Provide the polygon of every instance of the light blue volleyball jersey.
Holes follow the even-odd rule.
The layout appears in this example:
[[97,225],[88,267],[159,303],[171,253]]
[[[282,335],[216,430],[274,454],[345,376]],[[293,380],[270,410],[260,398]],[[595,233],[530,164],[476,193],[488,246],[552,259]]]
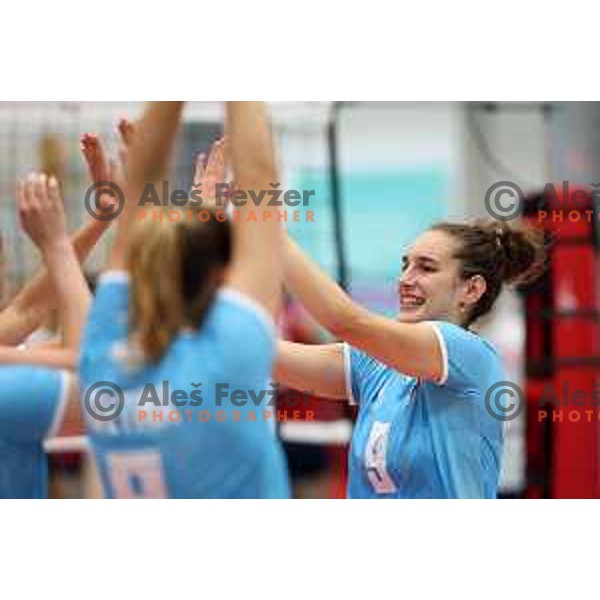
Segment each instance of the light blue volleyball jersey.
[[60,425],[68,396],[68,374],[62,371],[35,366],[3,365],[0,369],[0,498],[46,498],[48,485],[47,459],[43,447],[44,440],[53,436]]
[[[282,451],[274,433],[275,405],[266,394],[275,351],[274,330],[269,316],[256,302],[232,289],[224,289],[219,292],[200,330],[180,333],[159,363],[152,365],[137,364],[128,341],[129,280],[125,272],[106,273],[101,279],[84,336],[80,369],[83,409],[107,497],[238,498],[280,498],[289,496],[287,469]],[[118,401],[118,392],[107,392],[96,407],[92,395],[85,393],[100,382],[116,384],[123,390],[124,408],[116,419],[104,421],[90,417],[90,405],[102,417],[102,409]]]
[[358,404],[359,412],[352,439],[349,460],[348,497],[353,498],[496,498],[502,450],[502,422],[491,416],[485,408],[486,391],[495,383],[504,379],[501,362],[494,348],[482,338],[458,326],[445,322],[432,322],[440,342],[444,363],[444,374],[439,384],[408,377],[349,346],[344,345],[348,396]]

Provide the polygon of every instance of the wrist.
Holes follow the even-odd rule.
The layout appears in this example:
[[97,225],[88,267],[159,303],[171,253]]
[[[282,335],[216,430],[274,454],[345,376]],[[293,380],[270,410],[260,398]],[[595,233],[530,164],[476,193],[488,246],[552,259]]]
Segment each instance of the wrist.
[[50,258],[59,256],[63,257],[74,251],[71,241],[67,235],[47,241],[40,245],[40,251],[45,257]]
[[110,219],[102,220],[95,217],[91,217],[85,226],[85,230],[92,232],[104,232],[112,223],[114,219]]

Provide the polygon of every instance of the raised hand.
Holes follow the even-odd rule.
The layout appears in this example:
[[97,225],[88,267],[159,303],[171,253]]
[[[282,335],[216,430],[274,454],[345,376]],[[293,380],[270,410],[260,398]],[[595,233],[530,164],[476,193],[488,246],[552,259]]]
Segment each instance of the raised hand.
[[118,124],[118,129],[124,146],[130,147],[135,133],[135,126],[129,121],[125,118],[121,118]]
[[[97,134],[90,133],[86,133],[81,136],[80,143],[82,152],[91,178],[94,184],[101,182],[111,182],[115,183],[118,177],[117,170],[115,163],[107,158],[104,148]],[[107,190],[106,192],[96,191],[96,207],[100,214],[106,213],[107,217],[115,208],[117,203],[115,198],[111,191]],[[106,221],[107,226],[111,221]]]
[[34,173],[18,185],[17,192],[18,214],[21,227],[39,249],[47,269],[49,278],[56,293],[63,346],[59,359],[66,364],[73,364],[89,306],[90,294],[72,243],[67,232],[66,218],[58,182],[56,178]]
[[98,136],[92,133],[86,133],[81,136],[80,143],[81,149],[91,178],[94,183],[102,181],[108,181],[110,176],[110,167],[104,149]]
[[135,127],[133,123],[124,118],[121,118],[118,124],[118,129],[121,140],[121,144],[119,150],[119,158],[123,172],[126,174],[128,165],[129,155],[135,133]]
[[[225,184],[227,161],[227,143],[225,138],[219,138],[213,145],[207,160],[204,152],[197,156],[195,163],[195,170],[192,187],[192,191],[199,191],[203,201],[203,205],[215,205],[217,193],[216,184]],[[232,185],[228,185],[228,196],[230,196],[232,191]],[[222,208],[222,203],[217,205]],[[223,196],[223,190],[219,193]]]
[[17,191],[18,205],[18,214],[21,227],[43,254],[54,245],[65,243],[70,244],[64,208],[57,179],[53,177],[48,178],[45,174],[39,174],[31,173],[26,180],[18,183]]

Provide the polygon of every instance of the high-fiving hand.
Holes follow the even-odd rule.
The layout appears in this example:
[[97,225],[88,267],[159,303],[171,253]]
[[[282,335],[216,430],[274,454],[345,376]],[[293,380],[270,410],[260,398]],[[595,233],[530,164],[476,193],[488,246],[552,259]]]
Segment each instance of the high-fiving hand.
[[17,186],[18,214],[21,227],[43,254],[55,244],[70,243],[67,227],[65,212],[58,182],[54,177],[48,178],[44,173],[32,173],[24,181],[20,181]]
[[89,133],[84,133],[80,139],[81,150],[88,168],[89,173],[93,183],[97,183],[101,181],[109,181],[110,175],[110,165],[103,147],[97,134]]
[[[217,206],[224,209],[224,203],[217,204],[216,201],[218,184],[222,185],[226,183],[227,153],[227,143],[225,138],[220,138],[213,145],[207,160],[206,154],[202,153],[198,155],[195,161],[195,170],[192,187],[192,191],[199,191],[203,201],[203,206]],[[233,185],[228,184],[226,201],[232,193]],[[222,189],[220,195],[224,196]]]

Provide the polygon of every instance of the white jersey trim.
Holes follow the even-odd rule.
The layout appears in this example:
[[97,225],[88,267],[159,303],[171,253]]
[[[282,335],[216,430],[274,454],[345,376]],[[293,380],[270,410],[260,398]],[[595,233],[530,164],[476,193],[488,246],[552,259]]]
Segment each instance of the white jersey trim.
[[107,270],[100,275],[98,279],[98,284],[103,283],[112,283],[116,282],[121,283],[128,283],[130,280],[130,276],[128,271],[124,270]]
[[447,381],[448,377],[449,370],[448,357],[447,346],[445,340],[441,331],[438,324],[431,322],[427,322],[433,329],[436,335],[440,347],[440,351],[442,356],[442,375],[439,381],[436,382],[437,385],[445,385]]
[[351,348],[349,344],[343,342],[343,352],[344,374],[345,383],[347,399],[350,405],[354,405],[358,404],[353,394],[352,386],[351,367]]
[[70,395],[71,387],[75,377],[69,372],[64,370],[60,370],[61,379],[58,403],[55,409],[54,415],[49,428],[46,434],[45,438],[49,438],[56,437],[62,426]]

